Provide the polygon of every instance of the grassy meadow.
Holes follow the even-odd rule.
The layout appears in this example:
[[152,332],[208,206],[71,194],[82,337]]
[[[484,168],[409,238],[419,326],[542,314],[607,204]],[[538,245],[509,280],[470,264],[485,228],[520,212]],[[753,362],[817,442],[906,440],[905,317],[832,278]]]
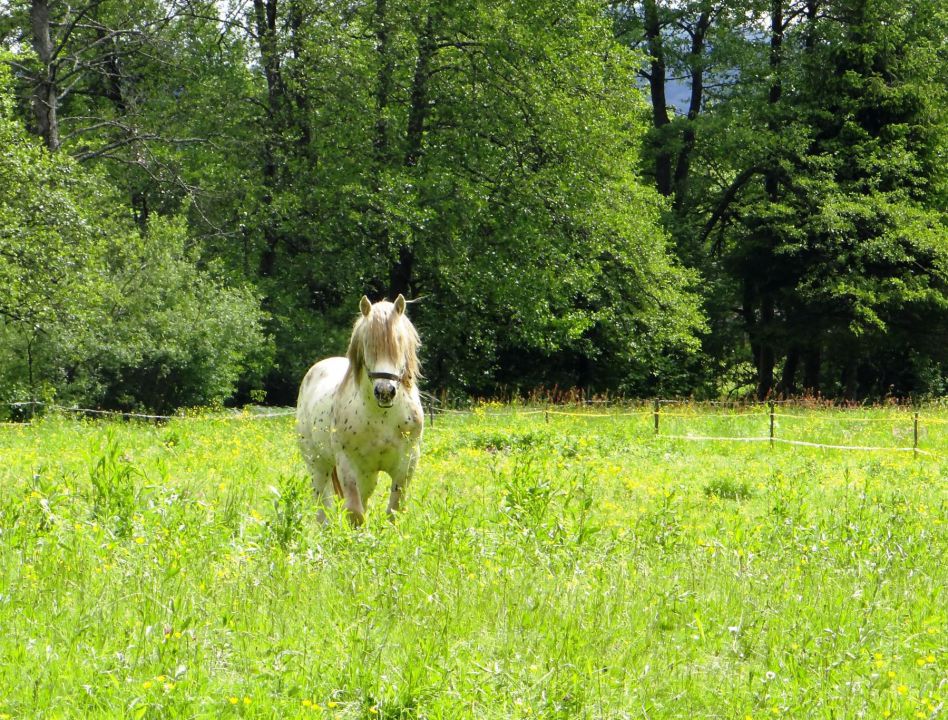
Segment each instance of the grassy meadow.
[[[394,526],[384,518],[386,479],[370,502],[367,526],[351,531],[340,514],[319,527],[289,417],[198,416],[157,424],[48,416],[31,424],[0,426],[0,720],[11,718],[800,718],[932,718],[945,716],[948,681],[946,497],[948,490],[948,410],[923,410],[919,444],[931,453],[844,451],[754,442],[696,442],[655,435],[648,409],[544,412],[489,404],[468,413],[440,415],[426,430],[422,463],[408,494],[407,511]],[[776,436],[831,444],[912,447],[912,414],[902,409],[833,410],[779,407]],[[767,409],[728,410],[680,406],[662,408],[661,431],[669,436],[768,436]]]

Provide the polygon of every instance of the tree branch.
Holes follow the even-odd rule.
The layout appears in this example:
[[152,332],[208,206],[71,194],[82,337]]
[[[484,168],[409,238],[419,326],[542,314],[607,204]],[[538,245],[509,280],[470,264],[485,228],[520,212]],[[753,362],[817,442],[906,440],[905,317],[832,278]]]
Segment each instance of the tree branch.
[[735,177],[720,199],[711,216],[705,224],[700,237],[702,243],[706,241],[716,225],[724,215],[729,207],[743,187],[757,174],[765,171],[755,165],[744,170]]

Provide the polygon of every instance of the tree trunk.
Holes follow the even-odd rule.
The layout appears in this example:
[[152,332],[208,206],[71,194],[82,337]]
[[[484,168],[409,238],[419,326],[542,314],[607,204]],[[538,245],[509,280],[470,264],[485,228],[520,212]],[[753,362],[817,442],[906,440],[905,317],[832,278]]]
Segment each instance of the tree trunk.
[[136,223],[141,231],[146,232],[150,216],[149,200],[147,191],[143,190],[136,190],[131,193],[131,206],[135,216]]
[[841,378],[841,383],[843,387],[843,395],[845,400],[855,400],[858,388],[858,362],[856,357],[851,357],[846,359]]
[[776,360],[772,341],[769,336],[774,322],[774,302],[772,297],[764,295],[761,300],[760,309],[760,317],[758,325],[758,344],[759,348],[757,362],[757,370],[758,378],[757,395],[759,400],[767,399],[772,393],[774,385],[774,368]]
[[390,299],[394,299],[397,295],[402,294],[411,297],[411,286],[413,278],[414,258],[414,254],[410,247],[402,245],[399,249],[399,256],[397,261],[391,269],[389,287],[389,295]]
[[[434,24],[434,15],[430,12],[418,40],[418,49],[410,96],[410,103],[406,133],[405,152],[403,161],[406,168],[416,167],[421,157],[425,125],[429,107],[429,98],[428,85],[430,74],[430,64],[435,51]],[[398,258],[390,273],[390,293],[392,297],[402,294],[410,295],[414,262],[414,252],[409,245],[401,245]]]
[[821,350],[817,344],[808,348],[804,355],[804,372],[803,389],[805,394],[813,396],[819,395],[820,389],[821,361],[822,363]]
[[30,17],[33,46],[41,65],[32,98],[32,107],[37,127],[38,134],[42,137],[47,148],[53,152],[60,148],[60,138],[58,122],[58,95],[56,74],[58,67],[55,61],[55,47],[51,37],[48,0],[31,0]]
[[281,109],[284,97],[276,30],[277,0],[254,0],[254,17],[261,62],[267,83],[267,125],[264,134],[262,174],[263,178],[264,194],[262,199],[267,216],[263,220],[264,249],[261,255],[259,272],[261,276],[268,277],[273,274],[279,237],[272,208],[277,182],[276,138],[280,135],[278,125],[282,116]]
[[816,26],[816,21],[818,17],[818,12],[821,4],[820,0],[807,0],[805,8],[805,12],[807,20],[804,38],[804,46],[807,52],[811,52],[815,48],[817,35]]
[[[773,0],[771,10],[771,28],[769,64],[772,78],[768,97],[769,105],[774,106],[779,102],[782,96],[782,83],[781,76],[782,68],[784,27],[783,20],[783,0]],[[770,200],[774,202],[778,200],[778,180],[776,172],[770,171],[765,173],[765,189]],[[776,114],[772,107],[768,123],[768,130],[775,135],[780,129]]]
[[376,45],[376,50],[378,54],[379,68],[377,73],[375,98],[376,110],[375,137],[373,143],[377,163],[381,166],[388,161],[389,145],[389,137],[388,124],[386,116],[393,84],[394,62],[390,46],[390,27],[387,15],[387,0],[376,0],[374,17]]
[[795,381],[801,353],[798,345],[793,345],[789,350],[785,359],[780,381],[777,387],[777,392],[784,397],[795,395],[796,390]]
[[665,87],[666,83],[666,67],[656,0],[646,0],[644,4],[645,31],[649,54],[651,59],[650,66],[649,83],[654,127],[657,133],[655,167],[656,187],[663,196],[670,196],[673,190],[672,175],[672,154],[667,148],[667,139],[662,136],[662,131],[670,122],[667,110],[667,104]]
[[[374,191],[379,195],[382,190],[380,178],[385,170],[392,162],[389,124],[387,116],[394,81],[395,63],[391,48],[391,25],[389,21],[387,0],[376,0],[373,19],[378,67],[376,75],[375,100],[376,119],[373,143],[374,165],[373,177]],[[388,257],[390,250],[390,237],[386,207],[381,199],[372,209],[376,211],[371,214],[375,221],[371,231],[379,256]],[[388,282],[378,277],[371,283],[371,291],[393,299],[404,290],[399,289],[408,284],[398,270],[398,264],[401,260],[401,251],[397,262],[389,268]]]
[[420,157],[421,153],[425,122],[429,108],[428,85],[431,61],[435,50],[435,43],[433,33],[433,14],[428,14],[424,29],[418,40],[418,53],[412,85],[408,122],[406,134],[406,147],[404,161],[405,167],[412,167],[416,165]]
[[[762,330],[757,364],[758,370],[758,382],[757,395],[760,400],[766,399],[774,390],[774,366],[776,361],[773,343],[771,339],[775,317],[775,302],[770,290],[762,294],[760,324]],[[770,88],[769,103],[774,106],[780,99],[782,92],[780,77],[782,57],[783,29],[783,0],[773,0],[771,10],[771,41],[770,66],[773,77]],[[770,201],[776,203],[779,199],[779,191],[778,178],[775,172],[769,171],[765,173],[765,190]],[[770,128],[771,132],[777,132],[775,113],[771,112]]]
[[743,283],[743,291],[742,314],[746,332],[750,341],[757,379],[756,395],[761,400],[765,399],[773,392],[775,355],[772,343],[769,338],[774,318],[774,306],[773,299],[760,293],[753,277],[745,277]]
[[[310,105],[308,95],[299,89],[300,82],[292,84],[292,95],[296,112],[296,124],[299,130],[298,146],[305,152],[310,152],[312,141],[312,131],[310,121]],[[294,60],[298,65],[303,63],[303,40],[302,33],[305,23],[304,11],[300,0],[290,0],[289,9],[290,42]],[[317,159],[310,157],[309,162],[314,163]]]
[[691,88],[687,118],[687,123],[682,133],[681,147],[678,153],[674,177],[675,208],[681,210],[687,195],[688,180],[690,175],[690,162],[696,141],[696,135],[693,124],[700,112],[703,99],[703,67],[701,59],[705,49],[705,38],[711,22],[711,13],[710,2],[705,2],[694,30],[690,51],[691,79]]
[[751,346],[751,354],[754,364],[755,374],[759,374],[760,358],[760,346],[756,332],[757,323],[755,311],[756,299],[756,288],[752,278],[745,276],[743,280],[741,312],[744,324],[744,328]]

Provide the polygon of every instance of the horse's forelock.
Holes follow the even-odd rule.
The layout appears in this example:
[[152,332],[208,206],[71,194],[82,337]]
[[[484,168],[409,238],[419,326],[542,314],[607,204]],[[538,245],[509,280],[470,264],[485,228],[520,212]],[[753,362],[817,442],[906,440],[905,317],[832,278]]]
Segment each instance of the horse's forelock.
[[392,361],[396,366],[404,363],[405,373],[402,382],[406,388],[411,388],[415,379],[421,377],[417,351],[420,341],[417,331],[405,315],[396,313],[393,306],[387,312],[376,304],[367,316],[360,316],[355,322],[347,354],[349,365],[347,377],[357,377],[365,368],[366,346],[371,347],[374,355]]

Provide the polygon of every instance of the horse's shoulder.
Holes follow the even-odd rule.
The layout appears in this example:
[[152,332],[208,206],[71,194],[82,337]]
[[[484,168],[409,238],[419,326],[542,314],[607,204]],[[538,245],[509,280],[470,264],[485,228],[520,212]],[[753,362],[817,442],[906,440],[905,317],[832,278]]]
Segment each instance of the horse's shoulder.
[[306,401],[311,402],[334,392],[343,378],[348,367],[348,361],[342,357],[332,357],[319,361],[308,370],[300,386],[298,405]]

